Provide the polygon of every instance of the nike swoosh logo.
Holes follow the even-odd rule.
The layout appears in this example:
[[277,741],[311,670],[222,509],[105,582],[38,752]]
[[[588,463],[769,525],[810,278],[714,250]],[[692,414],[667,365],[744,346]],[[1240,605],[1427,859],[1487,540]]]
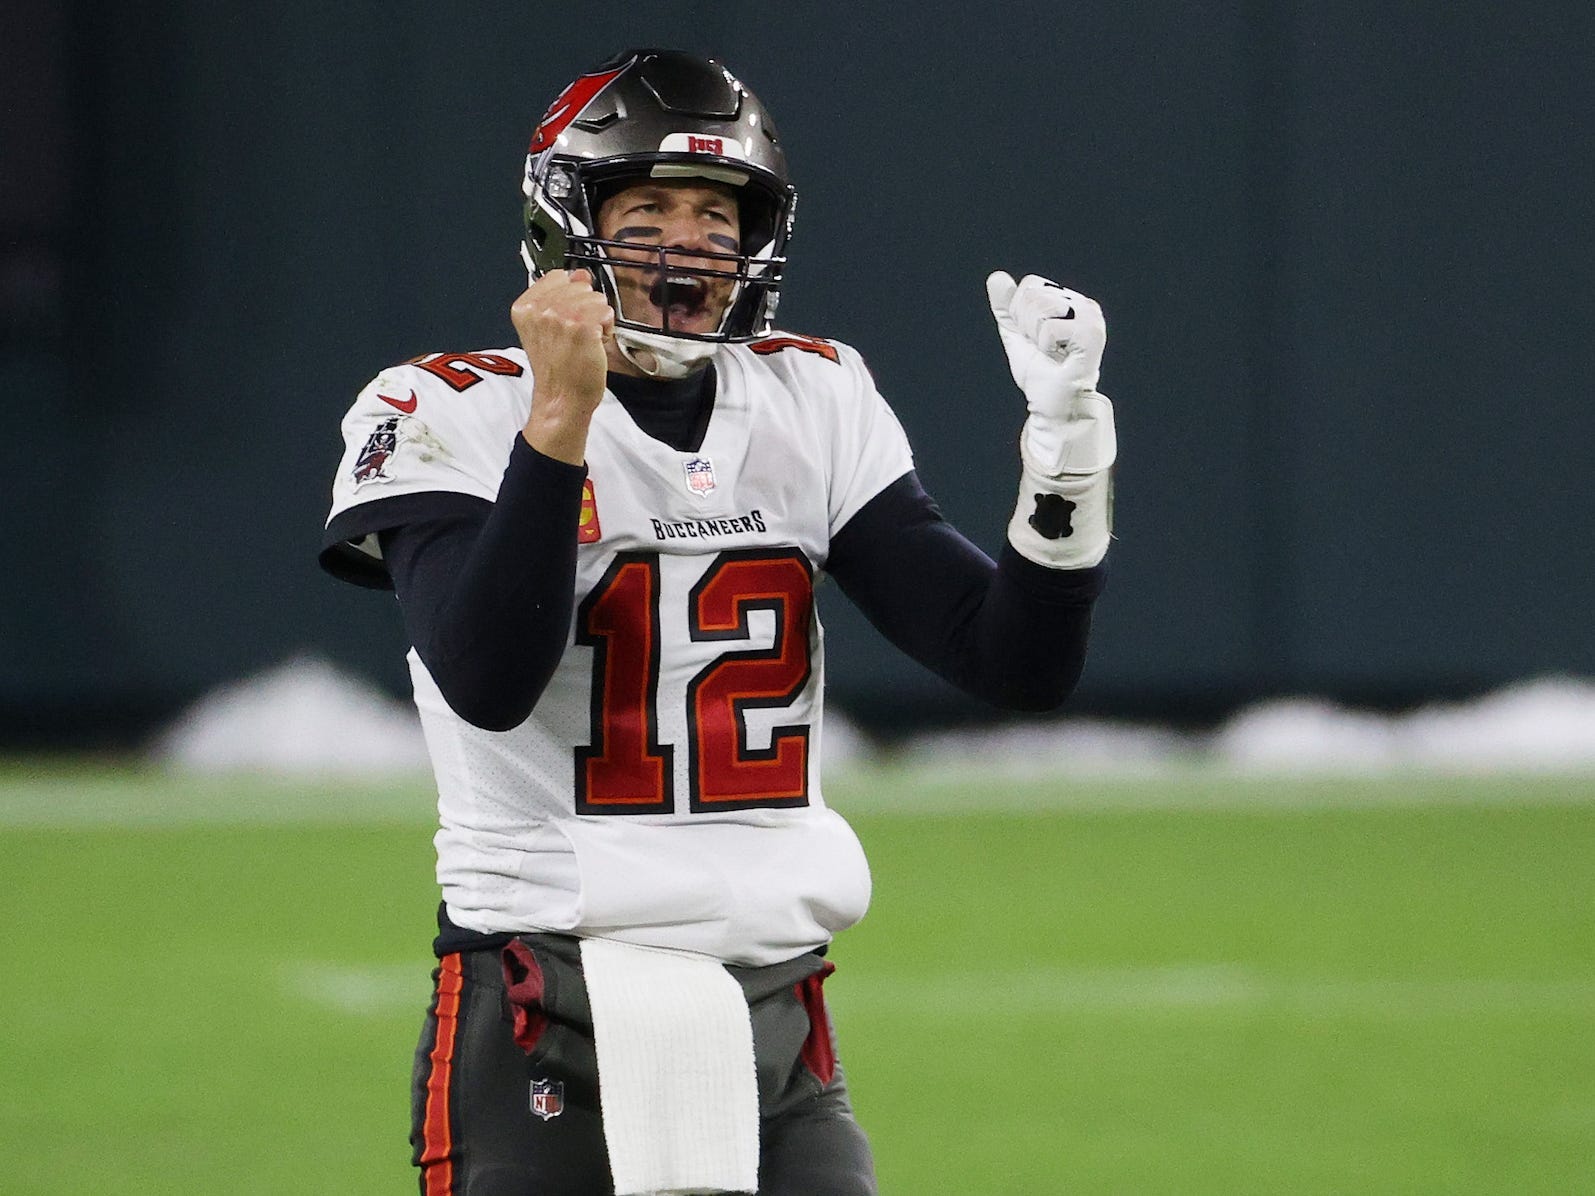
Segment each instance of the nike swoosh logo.
[[413,389],[408,399],[402,400],[379,394],[377,397],[394,408],[405,414],[411,414],[415,412],[418,402],[416,393]]

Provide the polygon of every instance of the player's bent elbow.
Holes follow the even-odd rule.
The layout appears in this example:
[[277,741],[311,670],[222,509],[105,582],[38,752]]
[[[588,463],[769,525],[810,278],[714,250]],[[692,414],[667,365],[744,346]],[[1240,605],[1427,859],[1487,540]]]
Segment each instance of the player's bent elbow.
[[552,661],[528,658],[524,653],[482,651],[452,655],[439,651],[434,643],[417,649],[443,699],[454,714],[476,728],[497,732],[514,730],[530,717],[542,695],[554,668]]
[[982,696],[1001,709],[1014,713],[1043,714],[1055,711],[1065,703],[1074,691],[1078,678],[1078,671],[1062,677],[1032,677],[1010,680]]
[[443,695],[451,710],[459,717],[476,728],[494,732],[505,732],[517,728],[529,718],[536,704],[536,697],[523,701],[485,700],[474,694],[455,694],[443,689]]
[[500,733],[513,730],[525,722],[530,715],[529,709],[524,714],[500,715],[496,714],[474,717],[464,714],[460,716],[479,729]]

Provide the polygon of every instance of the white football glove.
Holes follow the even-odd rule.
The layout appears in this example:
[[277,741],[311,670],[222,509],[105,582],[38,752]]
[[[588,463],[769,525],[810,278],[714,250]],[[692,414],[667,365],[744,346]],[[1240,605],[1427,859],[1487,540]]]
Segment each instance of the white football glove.
[[1045,476],[1092,473],[1111,467],[1117,451],[1111,403],[1095,391],[1107,334],[1101,308],[1094,300],[1033,274],[1016,284],[1009,274],[998,270],[987,278],[988,297],[1015,382],[1024,393],[1030,415],[1021,446],[1029,464]]
[[986,281],[989,301],[1015,382],[1024,393],[1029,414],[1021,435],[1022,480],[1019,502],[1009,528],[1009,539],[1024,556],[1052,568],[1078,568],[1098,563],[1106,553],[1111,531],[1111,472],[1117,449],[1111,402],[1095,390],[1107,333],[1100,306],[1092,299],[1033,274],[1016,283],[1007,272],[993,272]]

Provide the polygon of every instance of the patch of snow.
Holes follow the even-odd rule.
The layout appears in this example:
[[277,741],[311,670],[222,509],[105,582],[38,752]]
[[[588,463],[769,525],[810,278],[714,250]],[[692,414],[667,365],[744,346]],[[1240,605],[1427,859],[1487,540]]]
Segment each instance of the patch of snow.
[[931,733],[911,738],[900,750],[900,759],[914,766],[973,769],[1009,777],[1154,771],[1175,761],[1189,761],[1198,746],[1192,737],[1165,728],[1086,718],[1064,718]]
[[[1272,700],[1244,709],[1209,734],[1191,734],[1156,726],[1072,716],[917,735],[887,756],[838,710],[826,716],[822,766],[828,774],[881,763],[1021,776],[1145,774],[1202,764],[1242,772],[1355,775],[1404,769],[1454,773],[1595,771],[1595,684],[1569,677],[1522,682],[1472,702],[1435,704],[1395,717],[1355,710],[1313,696]],[[415,709],[321,659],[302,657],[212,692],[182,715],[153,745],[154,759],[173,767],[202,773],[247,770],[284,775],[425,773],[429,765]]]
[[218,688],[198,701],[161,734],[152,747],[153,759],[170,767],[195,772],[251,771],[283,775],[373,775],[427,771],[428,760],[417,713],[410,704],[395,701],[375,687],[319,658],[299,657],[251,677]]

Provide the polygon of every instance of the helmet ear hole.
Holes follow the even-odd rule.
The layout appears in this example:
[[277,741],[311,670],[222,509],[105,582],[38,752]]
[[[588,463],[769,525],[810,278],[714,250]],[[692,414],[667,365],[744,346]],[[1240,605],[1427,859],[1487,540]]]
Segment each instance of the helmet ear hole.
[[637,175],[620,178],[608,178],[594,182],[589,189],[588,208],[591,215],[591,226],[596,232],[598,225],[599,215],[608,200],[625,188],[629,183],[637,182]]
[[740,204],[742,253],[749,256],[758,254],[775,239],[776,225],[782,214],[779,202],[762,188],[754,184],[743,188]]

